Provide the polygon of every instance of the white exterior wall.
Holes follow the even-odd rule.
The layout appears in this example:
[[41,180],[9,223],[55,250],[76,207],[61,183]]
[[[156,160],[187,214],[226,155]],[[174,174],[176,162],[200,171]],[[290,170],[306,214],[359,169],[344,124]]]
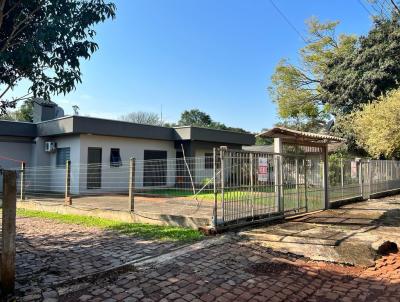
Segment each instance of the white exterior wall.
[[[0,158],[0,168],[7,169],[18,169],[21,167],[21,163],[17,161],[25,161],[28,166],[31,162],[32,148],[33,144],[28,142],[0,142],[0,156],[5,157],[16,160],[16,161],[4,159]],[[3,179],[0,173],[0,192],[4,191],[3,190]]]
[[195,171],[195,183],[198,185],[202,185],[204,181],[204,179],[208,179],[213,177],[213,169],[206,169],[205,166],[205,154],[208,153],[213,153],[213,149],[205,149],[197,148],[194,153],[196,158]]
[[[173,186],[175,183],[175,162],[176,152],[173,141],[154,140],[130,138],[90,135],[80,135],[80,156],[82,167],[80,175],[80,193],[113,192],[128,192],[129,170],[129,161],[133,156],[136,160],[135,183],[136,188],[143,188],[143,168],[144,150],[153,150],[166,151],[168,160],[167,173],[167,186]],[[87,163],[89,147],[102,148],[102,189],[87,189],[87,169],[85,166]],[[111,148],[119,148],[123,165],[120,167],[110,167],[110,156]]]

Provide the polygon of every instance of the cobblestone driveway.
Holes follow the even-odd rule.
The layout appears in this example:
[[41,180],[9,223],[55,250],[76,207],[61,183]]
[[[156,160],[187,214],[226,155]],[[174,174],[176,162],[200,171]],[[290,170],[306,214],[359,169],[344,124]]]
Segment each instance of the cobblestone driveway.
[[40,299],[42,293],[46,288],[55,286],[86,275],[95,274],[121,265],[134,260],[162,254],[175,248],[176,244],[172,243],[139,239],[135,237],[80,225],[58,223],[51,220],[17,217],[17,253],[16,257],[17,279],[16,289],[20,296],[25,296],[26,300]]

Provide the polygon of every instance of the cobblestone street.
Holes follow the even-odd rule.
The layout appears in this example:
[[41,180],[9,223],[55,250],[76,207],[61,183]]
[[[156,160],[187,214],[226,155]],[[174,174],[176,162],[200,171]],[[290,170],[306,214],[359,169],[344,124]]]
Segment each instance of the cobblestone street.
[[88,275],[99,273],[119,266],[127,262],[147,257],[160,255],[176,247],[176,243],[145,240],[118,233],[80,225],[58,223],[54,221],[35,218],[17,217],[17,253],[16,257],[17,279],[16,290],[26,300],[33,300],[42,298],[41,294],[46,288]]
[[94,285],[74,296],[65,297],[65,301],[144,301],[202,301],[206,302],[217,301],[371,301],[400,301],[400,255],[394,254],[383,258],[377,262],[375,267],[367,269],[315,262],[310,262],[292,255],[285,255],[273,252],[247,242],[233,242],[184,255],[162,266],[124,273],[115,280]]
[[[371,254],[371,241],[386,238],[396,241],[399,227],[397,206],[400,200],[400,195],[359,203],[344,208],[317,213],[292,220],[284,224],[267,225],[245,231],[247,235],[231,233],[208,238],[196,244],[184,245],[163,241],[141,239],[137,237],[75,224],[67,224],[39,218],[17,217],[17,301],[44,301],[48,302],[63,301],[194,301],[316,301],[400,301],[400,253],[391,253],[373,262],[371,267],[344,265],[314,260],[302,253],[304,249],[295,254],[290,252],[287,243],[294,242],[295,253],[299,244],[308,245],[308,249],[318,251],[318,258],[322,251],[315,244],[324,245],[327,241],[316,239],[336,231],[327,221],[327,215],[333,225],[346,232],[347,227],[343,222],[351,221],[351,230],[358,230],[346,237],[357,254],[362,250]],[[265,239],[250,234],[264,234],[271,243],[271,232],[281,231],[287,225],[299,224],[301,232],[289,227],[285,230],[286,245],[267,247]],[[342,246],[344,241],[332,243],[333,248]],[[338,225],[336,216],[340,217],[342,224]],[[346,251],[352,252],[350,246],[345,245]],[[321,231],[311,232],[310,227]],[[292,240],[294,234],[298,240]],[[133,265],[125,265],[133,261]],[[362,224],[362,228],[355,224]],[[331,231],[324,232],[324,228]]]

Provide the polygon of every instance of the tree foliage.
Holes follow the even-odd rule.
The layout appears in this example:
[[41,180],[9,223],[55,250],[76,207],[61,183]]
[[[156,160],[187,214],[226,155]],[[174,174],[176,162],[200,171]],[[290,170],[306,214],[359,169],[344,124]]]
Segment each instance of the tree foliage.
[[377,157],[384,156],[388,158],[393,156],[400,157],[400,89],[391,92],[384,96],[380,97],[373,103],[363,105],[361,110],[355,112],[348,116],[351,119],[357,142],[367,150],[372,156]]
[[329,108],[324,101],[321,87],[321,83],[333,58],[338,57],[345,57],[352,52],[356,44],[356,37],[348,35],[344,35],[336,36],[336,28],[339,23],[338,21],[322,23],[313,17],[307,22],[308,28],[307,44],[300,51],[300,63],[296,66],[283,59],[277,66],[271,80],[271,85],[268,89],[273,100],[278,106],[278,113],[284,122],[288,122],[296,125],[311,123],[313,128],[317,125],[323,125],[329,113]]
[[123,115],[120,118],[121,120],[134,123],[152,125],[158,126],[162,126],[164,122],[160,119],[159,115],[151,112],[147,112],[139,111],[138,112],[134,112]]
[[[89,59],[92,53],[96,51],[99,46],[93,40],[96,33],[92,26],[115,16],[115,5],[101,0],[0,0],[0,89],[0,115],[5,114],[7,109],[15,107],[17,101],[33,96],[49,99],[52,94],[65,94],[73,90],[76,84],[81,82],[80,59]],[[6,94],[15,87],[22,79],[26,79],[30,84],[27,95],[17,97],[13,99],[6,98]]]
[[368,103],[383,94],[400,86],[400,24],[398,16],[391,19],[379,19],[375,20],[374,26],[370,32],[364,37],[360,37],[357,46],[351,53],[346,56],[337,56],[328,64],[328,68],[321,84],[323,90],[324,102],[329,104],[336,114],[346,114],[356,109],[362,104]]
[[213,120],[210,115],[198,109],[192,109],[190,110],[186,110],[182,112],[181,117],[177,124],[173,124],[170,126],[194,126],[208,128],[223,130],[233,131],[238,132],[247,133],[249,132],[241,128],[231,127],[227,126],[224,124]]

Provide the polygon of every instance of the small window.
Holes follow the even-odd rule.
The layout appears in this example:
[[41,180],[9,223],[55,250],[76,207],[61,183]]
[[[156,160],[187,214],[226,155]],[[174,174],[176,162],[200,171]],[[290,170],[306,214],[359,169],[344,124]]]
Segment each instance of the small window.
[[205,153],[205,163],[204,168],[207,169],[213,169],[213,153]]
[[70,160],[70,147],[65,147],[67,148],[57,148],[56,159],[56,164],[57,168],[64,168],[66,165],[66,161],[69,160]]
[[120,149],[118,148],[111,148],[110,157],[110,166],[113,167],[118,167],[122,166],[122,162],[120,154]]

